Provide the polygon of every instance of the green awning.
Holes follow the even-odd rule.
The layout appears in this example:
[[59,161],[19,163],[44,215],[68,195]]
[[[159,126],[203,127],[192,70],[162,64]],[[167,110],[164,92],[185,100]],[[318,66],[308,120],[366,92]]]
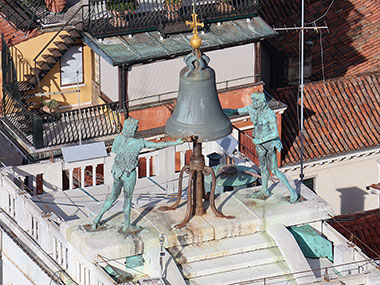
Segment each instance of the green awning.
[[[142,63],[146,63],[157,60],[173,58],[187,54],[191,52],[191,48],[189,44],[189,40],[192,36],[191,32],[171,35],[164,39],[160,38],[160,34],[155,31],[135,34],[132,37],[126,36],[117,36],[100,39],[93,38],[89,33],[85,33],[83,40],[87,45],[108,62],[115,66],[124,65],[130,65]],[[249,20],[245,19],[227,21],[219,25],[215,23],[210,26],[210,31],[200,34],[203,41],[202,47],[202,51],[207,51],[255,42],[271,37],[275,36],[277,33],[259,17],[254,17]]]

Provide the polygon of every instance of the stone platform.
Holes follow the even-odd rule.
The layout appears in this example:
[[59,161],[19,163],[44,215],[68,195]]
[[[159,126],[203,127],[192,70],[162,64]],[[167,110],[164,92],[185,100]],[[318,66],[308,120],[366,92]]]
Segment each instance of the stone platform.
[[267,227],[274,224],[279,224],[288,226],[312,222],[329,218],[329,214],[333,214],[333,208],[304,185],[297,185],[302,197],[296,204],[289,204],[289,194],[284,184],[271,184],[272,195],[266,199],[252,198],[253,193],[260,190],[261,186],[223,193],[216,198],[216,207],[226,215],[232,215],[237,218],[231,220],[215,217],[208,205],[204,204],[208,212],[202,216],[194,216],[184,229],[177,229],[173,227],[183,221],[187,207],[184,200],[176,210],[164,212],[158,210],[159,203],[155,208],[141,208],[132,210],[132,222],[145,228],[136,235],[126,235],[119,231],[123,222],[123,213],[110,211],[104,217],[104,230],[95,232],[86,231],[84,226],[91,222],[93,218],[81,219],[64,223],[61,227],[61,232],[70,243],[77,249],[90,261],[98,260],[97,255],[99,254],[108,258],[117,259],[144,253],[147,249],[159,247],[159,235],[163,233],[166,237],[164,247],[169,248],[193,244],[200,245],[205,242],[247,235],[259,232],[265,232]]

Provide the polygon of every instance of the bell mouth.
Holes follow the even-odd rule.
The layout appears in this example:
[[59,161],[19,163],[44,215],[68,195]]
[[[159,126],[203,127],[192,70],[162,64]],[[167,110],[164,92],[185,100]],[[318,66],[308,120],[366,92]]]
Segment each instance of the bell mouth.
[[176,139],[180,138],[184,138],[192,136],[198,136],[198,142],[202,142],[215,141],[219,139],[223,138],[229,135],[232,131],[232,127],[231,123],[227,117],[220,121],[202,125],[193,125],[177,121],[170,117],[167,122],[165,126],[165,133],[170,137]]

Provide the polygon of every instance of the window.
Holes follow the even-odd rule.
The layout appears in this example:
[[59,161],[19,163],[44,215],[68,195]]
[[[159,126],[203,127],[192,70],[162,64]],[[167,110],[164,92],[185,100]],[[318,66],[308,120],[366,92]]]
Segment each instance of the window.
[[149,156],[147,157],[143,157],[139,158],[138,174],[138,178],[149,177],[155,176],[156,175],[154,169],[154,163],[155,157],[153,156]]
[[175,172],[180,172],[182,168],[186,165],[189,165],[192,152],[191,150],[186,150],[184,153],[179,151],[175,152]]
[[90,270],[86,268],[78,261],[77,262],[77,281],[82,285],[90,285]]
[[308,178],[303,180],[303,184],[309,188],[313,191],[315,192],[315,177],[311,178]]
[[39,241],[40,236],[39,231],[40,227],[39,222],[33,215],[29,216],[31,217],[31,229],[30,234],[31,232],[32,237],[34,237],[36,241]]
[[68,269],[68,249],[64,246],[62,242],[55,237],[53,237],[54,245],[53,252],[53,256],[57,263],[61,265],[64,269]]
[[85,184],[84,186],[86,187],[93,186],[93,170],[92,166],[86,166],[85,169],[85,178],[84,180]]
[[73,171],[73,189],[80,188],[81,186],[81,169],[79,166],[78,168],[74,168]]
[[70,184],[69,175],[69,171],[68,169],[66,170],[62,170],[62,190],[68,190],[70,185],[68,184]]
[[8,194],[8,214],[14,218],[16,218],[16,208],[15,203],[16,205],[16,199],[10,194]]
[[104,184],[104,164],[98,164],[96,168],[96,185],[100,185]]
[[65,86],[81,84],[84,82],[83,59],[83,46],[75,46],[68,49],[61,59],[61,73],[60,71],[61,79],[61,86]]

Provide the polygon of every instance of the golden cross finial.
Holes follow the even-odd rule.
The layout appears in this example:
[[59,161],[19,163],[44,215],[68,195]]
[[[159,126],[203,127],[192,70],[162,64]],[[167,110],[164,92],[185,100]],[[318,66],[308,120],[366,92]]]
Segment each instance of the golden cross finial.
[[203,27],[204,27],[204,23],[202,23],[198,21],[198,17],[196,13],[193,13],[192,16],[192,22],[186,21],[186,25],[188,25],[193,29],[193,33],[196,37],[198,34],[198,26]]
[[186,25],[189,25],[193,30],[193,36],[190,40],[190,42],[191,46],[195,49],[197,49],[201,46],[202,42],[201,38],[198,35],[198,26],[200,27],[204,27],[204,23],[199,22],[197,14],[194,12],[192,15],[192,22],[186,21]]

